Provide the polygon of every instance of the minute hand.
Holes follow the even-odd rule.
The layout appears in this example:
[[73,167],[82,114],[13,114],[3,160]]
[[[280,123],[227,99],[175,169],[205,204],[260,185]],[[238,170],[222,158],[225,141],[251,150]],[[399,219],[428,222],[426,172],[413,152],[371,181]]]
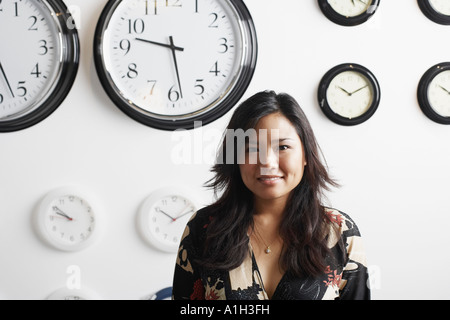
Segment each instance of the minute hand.
[[369,86],[367,85],[365,86],[364,86],[360,88],[355,91],[354,91],[349,95],[352,95],[361,90]]
[[135,40],[152,44],[168,48],[173,50],[180,51],[184,51],[184,48],[175,46],[172,44],[166,44],[149,40],[144,39],[140,38],[135,38]]

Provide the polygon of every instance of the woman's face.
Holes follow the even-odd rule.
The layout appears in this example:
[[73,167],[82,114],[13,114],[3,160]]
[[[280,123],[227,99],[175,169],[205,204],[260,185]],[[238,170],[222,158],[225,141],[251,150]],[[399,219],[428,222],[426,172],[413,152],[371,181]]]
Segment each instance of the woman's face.
[[241,176],[245,185],[257,198],[265,200],[272,200],[284,198],[287,199],[290,193],[301,181],[306,163],[303,149],[303,145],[297,133],[295,128],[287,118],[278,112],[264,117],[258,122],[255,128],[256,132],[245,145],[245,162],[241,160],[240,169]]

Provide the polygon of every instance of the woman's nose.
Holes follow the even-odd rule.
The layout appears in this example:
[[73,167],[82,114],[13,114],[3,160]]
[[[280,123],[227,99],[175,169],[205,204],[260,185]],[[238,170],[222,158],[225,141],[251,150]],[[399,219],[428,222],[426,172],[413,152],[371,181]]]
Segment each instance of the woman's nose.
[[[279,163],[279,158],[278,149],[279,148],[275,149],[269,146],[268,148],[262,148],[262,152],[260,152],[260,157],[259,161],[261,169],[261,174],[267,174],[271,171],[275,169],[278,169]],[[264,171],[265,173],[262,172]]]

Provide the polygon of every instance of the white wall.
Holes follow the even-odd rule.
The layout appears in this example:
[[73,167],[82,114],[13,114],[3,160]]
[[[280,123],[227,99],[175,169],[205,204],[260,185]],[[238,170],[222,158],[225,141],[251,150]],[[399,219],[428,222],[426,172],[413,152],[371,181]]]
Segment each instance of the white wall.
[[[373,18],[363,25],[350,28],[335,25],[323,16],[315,0],[245,0],[255,22],[259,40],[259,59],[254,78],[244,98],[260,90],[269,89],[288,92],[298,99],[311,121],[332,173],[343,186],[329,194],[331,205],[353,216],[359,226],[365,240],[369,263],[373,267],[374,299],[449,299],[447,270],[450,261],[447,250],[449,217],[448,195],[450,176],[450,127],[432,123],[422,113],[416,101],[416,88],[421,75],[434,64],[450,60],[449,27],[437,25],[424,17],[414,0],[381,1],[381,6]],[[106,1],[66,0],[66,5],[78,8],[80,16],[81,63],[74,87],[60,108],[46,120],[28,130],[0,135],[0,297],[8,299],[44,299],[57,288],[65,286],[70,265],[80,266],[82,284],[96,291],[105,299],[139,299],[171,284],[175,255],[158,252],[145,244],[136,232],[135,219],[138,206],[153,190],[166,185],[188,186],[206,205],[212,195],[201,186],[210,177],[209,164],[175,165],[170,157],[173,147],[172,134],[143,126],[125,116],[110,101],[100,86],[93,63],[92,44],[96,22]],[[95,245],[78,253],[63,253],[44,246],[33,232],[30,220],[33,207],[52,188],[70,184],[85,186],[96,195],[105,212],[106,220],[105,232]],[[382,92],[382,100],[378,111],[367,123],[354,127],[341,127],[329,121],[320,111],[316,99],[317,86],[324,73],[334,66],[345,62],[355,62],[366,66],[378,77]],[[223,130],[229,118],[229,114],[202,130]]]

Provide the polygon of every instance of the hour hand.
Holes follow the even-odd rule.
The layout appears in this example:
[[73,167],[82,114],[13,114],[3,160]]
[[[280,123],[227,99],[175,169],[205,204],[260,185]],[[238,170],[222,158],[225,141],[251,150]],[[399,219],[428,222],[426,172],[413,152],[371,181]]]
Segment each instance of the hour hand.
[[70,221],[74,220],[73,219],[57,207],[55,205],[53,208],[56,214],[57,214],[69,220]]
[[443,87],[444,86],[439,85],[439,87],[450,95],[450,91]]
[[172,44],[167,44],[153,41],[145,39],[139,38],[135,38],[135,40],[147,43],[152,44],[159,46],[165,47],[173,50],[180,51],[184,51],[184,48],[175,46]]

